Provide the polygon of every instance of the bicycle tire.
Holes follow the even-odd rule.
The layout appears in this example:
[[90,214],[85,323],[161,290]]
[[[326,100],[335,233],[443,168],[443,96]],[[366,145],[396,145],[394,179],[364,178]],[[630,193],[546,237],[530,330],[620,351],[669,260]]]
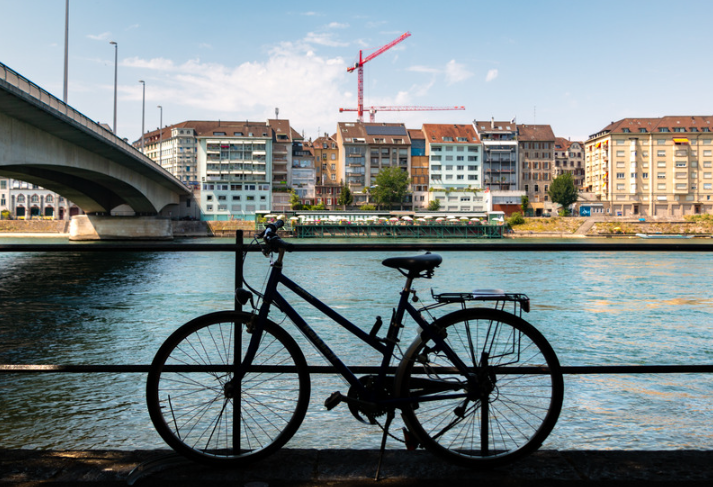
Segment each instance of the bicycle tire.
[[238,466],[264,458],[284,446],[299,428],[305,416],[310,397],[310,380],[305,357],[294,339],[282,328],[270,321],[266,322],[253,363],[241,381],[239,394],[230,391],[226,386],[234,375],[236,328],[240,333],[242,358],[252,336],[245,325],[250,322],[251,315],[239,312],[225,311],[201,316],[185,324],[172,333],[157,352],[149,370],[146,388],[148,411],[156,430],[166,443],[178,453],[197,462],[221,466]]
[[488,468],[506,464],[536,450],[548,436],[556,424],[562,406],[564,387],[560,365],[554,350],[538,330],[521,318],[501,310],[485,308],[470,308],[452,312],[433,322],[445,337],[445,342],[472,372],[469,378],[460,375],[443,351],[434,346],[434,341],[421,334],[409,348],[399,366],[395,388],[400,397],[417,399],[401,409],[405,425],[423,447],[446,460],[463,466]]

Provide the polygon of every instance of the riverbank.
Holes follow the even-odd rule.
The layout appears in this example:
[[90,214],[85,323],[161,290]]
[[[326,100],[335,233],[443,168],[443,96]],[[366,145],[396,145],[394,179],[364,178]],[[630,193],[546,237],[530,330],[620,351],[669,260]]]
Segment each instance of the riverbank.
[[[377,450],[311,450],[283,449],[272,456],[249,467],[238,469],[222,469],[194,464],[163,451],[108,451],[104,450],[72,451],[0,450],[0,486],[62,485],[75,486],[144,485],[177,487],[197,485],[226,486],[373,486],[378,457]],[[713,485],[713,452],[703,451],[540,451],[506,467],[482,471],[471,470],[449,464],[424,451],[387,450],[382,464],[380,485],[395,486],[446,486],[471,484],[493,486],[532,487],[556,485],[561,486],[659,486],[696,487]],[[161,467],[155,462],[161,458],[166,463]]]
[[[644,220],[615,217],[592,217],[588,218],[572,217],[526,218],[524,224],[512,226],[512,231],[506,234],[506,238],[573,238],[602,237],[634,237],[638,234],[686,235],[702,238],[710,238],[713,234],[713,216],[700,214],[697,218]],[[234,237],[237,230],[242,230],[251,236],[255,229],[255,223],[251,221],[232,220],[234,221],[172,221],[173,237]],[[69,237],[69,222],[48,220],[0,220],[0,237]],[[459,237],[454,234],[452,238]]]

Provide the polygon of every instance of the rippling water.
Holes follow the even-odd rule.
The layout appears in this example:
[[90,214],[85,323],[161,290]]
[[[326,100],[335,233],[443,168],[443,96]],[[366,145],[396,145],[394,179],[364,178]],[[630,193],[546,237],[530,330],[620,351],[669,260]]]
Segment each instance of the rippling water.
[[[527,317],[549,339],[564,365],[713,364],[713,256],[705,253],[645,252],[442,252],[444,261],[433,280],[418,281],[419,296],[426,301],[432,287],[436,292],[496,288],[529,294],[533,310]],[[165,337],[177,326],[201,314],[232,307],[234,257],[228,253],[71,253],[0,253],[0,364],[148,364]],[[560,420],[544,447],[554,449],[709,449],[713,447],[713,382],[708,374],[671,374],[667,375],[611,375],[565,376],[565,403]],[[106,374],[0,374],[0,448],[158,448],[164,445],[154,431],[145,408],[144,374]],[[404,278],[379,264],[383,258],[405,252],[295,253],[286,260],[286,272],[343,314],[368,330],[377,314],[388,318]],[[313,378],[312,404],[306,421],[289,446],[321,448],[378,448],[381,431],[355,422],[344,406],[326,412],[321,404],[331,391],[348,389],[340,380],[322,376]],[[299,307],[304,315],[350,364],[373,365],[373,357],[314,310]],[[259,287],[264,281],[268,260],[255,253],[248,256],[245,271],[250,283]],[[310,363],[324,363],[307,344],[303,348]],[[231,240],[194,240],[201,243]],[[20,243],[5,238],[2,243]]]

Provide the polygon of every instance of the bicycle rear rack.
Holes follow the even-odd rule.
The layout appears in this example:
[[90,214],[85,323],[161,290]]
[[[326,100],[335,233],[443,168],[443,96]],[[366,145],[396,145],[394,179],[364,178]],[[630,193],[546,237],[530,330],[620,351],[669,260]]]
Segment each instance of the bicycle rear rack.
[[451,293],[447,293],[435,294],[431,289],[431,296],[437,302],[432,307],[448,304],[457,303],[461,303],[463,308],[468,307],[467,303],[474,301],[484,301],[493,302],[496,309],[503,310],[507,302],[512,302],[514,307],[513,314],[520,316],[523,310],[526,313],[530,311],[530,301],[527,295],[519,293],[507,293],[501,290],[495,289],[476,289],[471,292]]

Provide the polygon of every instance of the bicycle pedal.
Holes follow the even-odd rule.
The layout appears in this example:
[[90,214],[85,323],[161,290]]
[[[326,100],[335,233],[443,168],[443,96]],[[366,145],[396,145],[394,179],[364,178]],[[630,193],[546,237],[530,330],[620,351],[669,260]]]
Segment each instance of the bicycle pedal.
[[344,397],[339,391],[335,391],[325,400],[324,404],[327,410],[331,410],[341,403],[344,399]]

